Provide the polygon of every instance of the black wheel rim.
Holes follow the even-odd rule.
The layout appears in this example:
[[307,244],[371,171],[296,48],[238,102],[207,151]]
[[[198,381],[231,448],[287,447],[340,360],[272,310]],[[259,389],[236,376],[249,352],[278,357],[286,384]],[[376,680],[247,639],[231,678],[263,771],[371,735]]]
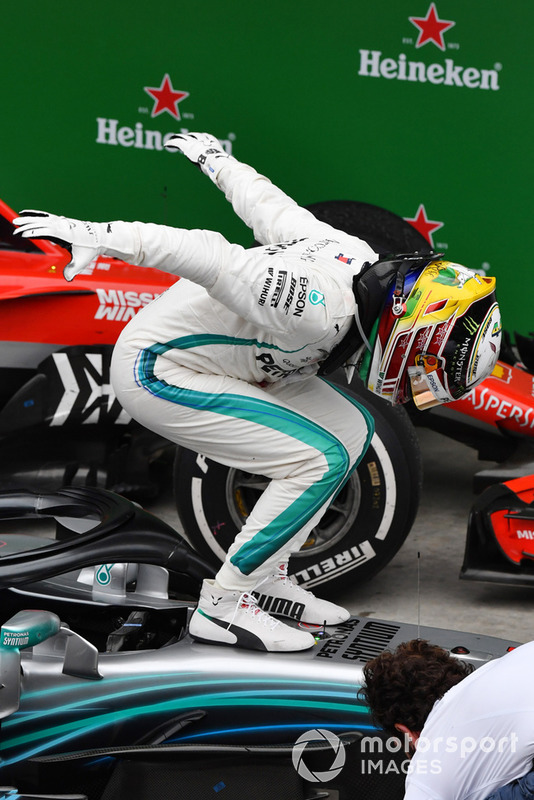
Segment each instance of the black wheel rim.
[[[291,557],[302,557],[328,550],[343,538],[354,524],[359,512],[361,499],[361,484],[356,470],[331,504],[298,553]],[[253,475],[237,469],[229,469],[226,481],[226,502],[233,522],[237,529],[241,529],[256,501],[269,484],[269,479],[263,476]]]

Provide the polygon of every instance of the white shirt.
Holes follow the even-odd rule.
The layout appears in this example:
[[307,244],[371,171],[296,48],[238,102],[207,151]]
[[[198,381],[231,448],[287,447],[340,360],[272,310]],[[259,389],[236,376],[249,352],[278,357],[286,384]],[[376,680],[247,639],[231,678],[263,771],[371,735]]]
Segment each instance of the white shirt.
[[532,673],[534,665],[534,642],[530,642],[480,668],[451,689],[435,704],[428,717],[419,740],[416,753],[411,762],[406,784],[405,800],[483,800],[497,789],[522,776],[531,769],[534,756],[534,697]]

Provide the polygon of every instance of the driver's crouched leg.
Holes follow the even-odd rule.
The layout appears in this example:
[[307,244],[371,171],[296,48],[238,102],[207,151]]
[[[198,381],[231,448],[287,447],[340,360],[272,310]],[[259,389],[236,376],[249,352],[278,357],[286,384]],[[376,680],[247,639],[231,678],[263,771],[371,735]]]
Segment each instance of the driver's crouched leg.
[[[198,608],[191,621],[190,632],[194,638],[204,641],[226,643],[249,648],[272,650],[300,650],[312,646],[314,640],[306,631],[285,625],[273,618],[281,616],[303,623],[335,625],[347,620],[350,615],[346,609],[317,597],[295,583],[286,573],[290,555],[298,551],[322,516],[333,498],[359,462],[366,450],[374,431],[374,423],[366,409],[333,386],[315,378],[304,382],[283,386],[276,384],[265,392],[266,397],[278,403],[276,415],[286,421],[276,457],[277,462],[267,473],[272,480],[256,504],[229,551],[215,581],[205,581]],[[305,426],[306,434],[291,427],[297,422]]]
[[[372,434],[372,422],[367,413],[319,378],[312,378],[285,385],[276,384],[265,388],[222,375],[199,373],[163,358],[143,358],[144,351],[127,358],[118,360],[112,378],[119,402],[137,421],[171,441],[233,468],[268,477],[271,482],[255,506],[228,553],[214,584],[206,580],[190,626],[191,635],[200,640],[270,650],[299,650],[312,646],[315,640],[307,631],[291,628],[263,611],[251,593],[263,582],[276,579],[280,590],[287,579],[280,577],[279,570],[300,547],[362,455]],[[336,607],[334,617],[324,613],[324,608],[316,609],[311,616],[320,624],[325,620],[338,621],[349,613]]]
[[[346,621],[350,615],[347,610],[335,604],[317,597],[296,584],[288,575],[288,561],[291,555],[299,550],[323,515],[332,499],[357,465],[365,452],[374,431],[374,423],[368,412],[350,396],[346,395],[337,388],[317,378],[305,382],[286,385],[276,384],[267,391],[268,396],[284,401],[308,420],[310,425],[316,423],[322,432],[317,438],[315,456],[311,454],[299,475],[307,489],[300,495],[295,491],[290,513],[297,515],[297,505],[303,503],[296,532],[280,549],[276,545],[277,517],[272,513],[277,507],[279,494],[291,485],[288,475],[284,481],[273,480],[254,508],[245,525],[230,549],[227,558],[217,576],[218,585],[228,588],[249,587],[254,579],[253,593],[260,607],[272,615],[286,617],[305,623],[334,625]],[[326,500],[311,516],[309,500],[312,491],[328,480],[333,481]],[[286,504],[280,515],[286,514],[285,527],[292,521]],[[286,531],[283,526],[278,532],[279,542]]]

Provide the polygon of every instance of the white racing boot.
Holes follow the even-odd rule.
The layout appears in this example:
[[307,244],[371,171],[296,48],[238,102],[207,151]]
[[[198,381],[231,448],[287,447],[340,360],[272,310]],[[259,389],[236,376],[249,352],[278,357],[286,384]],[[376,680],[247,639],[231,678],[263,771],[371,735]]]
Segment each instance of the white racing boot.
[[308,649],[315,644],[314,637],[309,633],[289,626],[274,618],[259,608],[254,597],[250,593],[222,589],[218,588],[213,580],[204,579],[198,606],[191,617],[189,632],[193,638],[204,643],[233,645],[242,648],[266,651],[296,651]]
[[334,603],[318,598],[292,581],[287,572],[287,563],[279,565],[277,572],[272,576],[258,584],[252,592],[260,607],[269,614],[282,616],[297,620],[304,623],[334,625],[344,622],[350,618],[350,612]]

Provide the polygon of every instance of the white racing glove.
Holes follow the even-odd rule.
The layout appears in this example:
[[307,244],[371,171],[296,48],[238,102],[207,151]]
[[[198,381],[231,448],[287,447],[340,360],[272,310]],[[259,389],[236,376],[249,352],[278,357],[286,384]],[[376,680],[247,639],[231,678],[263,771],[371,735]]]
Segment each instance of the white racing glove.
[[66,280],[70,281],[83,270],[99,255],[106,254],[124,259],[132,259],[134,254],[134,238],[129,225],[123,222],[99,223],[75,220],[41,211],[25,210],[13,221],[18,228],[14,234],[31,239],[45,239],[53,241],[71,252],[72,259],[64,269],[63,273]]
[[215,183],[220,170],[229,159],[236,160],[224,150],[218,139],[207,133],[188,133],[184,134],[175,134],[168,139],[164,146],[168,151],[178,151],[182,153]]

